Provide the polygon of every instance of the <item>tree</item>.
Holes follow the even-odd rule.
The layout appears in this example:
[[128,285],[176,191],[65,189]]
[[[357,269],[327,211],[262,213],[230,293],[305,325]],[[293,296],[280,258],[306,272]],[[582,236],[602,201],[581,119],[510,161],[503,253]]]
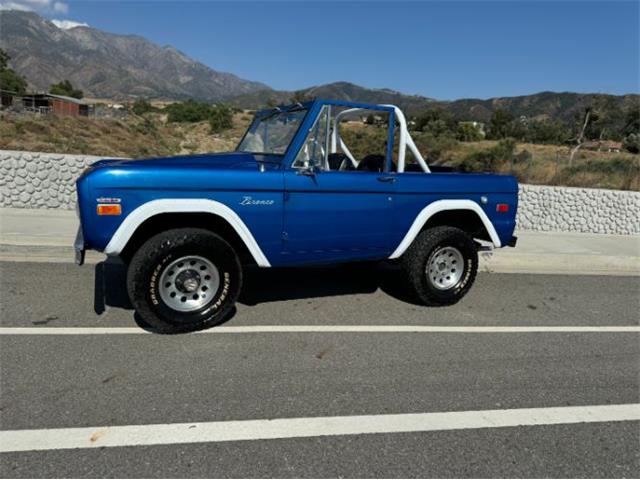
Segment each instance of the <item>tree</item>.
[[69,80],[64,80],[56,84],[53,84],[50,86],[49,93],[56,95],[61,95],[79,99],[83,98],[83,90],[75,89]]
[[480,129],[472,122],[459,122],[456,133],[456,139],[460,141],[469,142],[482,140],[484,136]]
[[554,144],[563,144],[570,137],[570,133],[566,125],[560,121],[554,120],[548,120],[533,120],[528,123],[525,134],[522,140],[531,143]]
[[132,106],[132,110],[134,114],[138,115],[142,115],[149,112],[153,112],[159,110],[150,104],[147,100],[143,99],[137,99]]
[[489,138],[494,139],[502,139],[510,136],[511,130],[511,125],[514,120],[513,115],[507,111],[499,108],[493,112],[489,124]]
[[0,49],[0,89],[7,90],[22,95],[26,93],[27,83],[25,79],[19,75],[13,70],[8,67],[8,63],[11,57],[2,49]]
[[631,153],[637,154],[640,153],[640,133],[632,133],[624,137],[623,144],[624,148]]
[[431,108],[421,113],[416,119],[416,129],[425,133],[429,133],[435,137],[446,135],[451,137],[456,131],[457,127],[454,119],[451,113],[439,108]]
[[587,138],[585,134],[592,118],[593,110],[591,106],[587,106],[584,111],[580,124],[579,129],[576,136],[574,140],[573,140],[576,144],[571,150],[569,161],[569,167],[571,167],[573,163],[574,156],[584,144]]

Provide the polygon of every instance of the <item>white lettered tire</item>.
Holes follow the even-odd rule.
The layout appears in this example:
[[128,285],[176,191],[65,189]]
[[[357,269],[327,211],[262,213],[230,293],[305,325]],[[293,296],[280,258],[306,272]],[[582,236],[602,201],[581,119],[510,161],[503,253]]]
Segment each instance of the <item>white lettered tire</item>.
[[165,231],[148,239],[133,256],[129,264],[127,275],[127,289],[132,305],[144,321],[159,333],[179,333],[207,328],[224,321],[234,306],[242,286],[242,268],[236,253],[229,243],[216,234],[204,229],[183,228]]
[[462,230],[458,228],[446,226],[439,226],[422,231],[402,257],[402,266],[411,292],[423,305],[438,306],[455,304],[464,297],[471,287],[477,274],[478,262],[477,247],[472,237]]

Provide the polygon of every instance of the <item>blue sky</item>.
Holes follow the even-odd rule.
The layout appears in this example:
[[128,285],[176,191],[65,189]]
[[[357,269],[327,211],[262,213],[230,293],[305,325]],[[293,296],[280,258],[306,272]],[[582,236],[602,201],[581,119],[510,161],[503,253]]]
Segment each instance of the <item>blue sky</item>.
[[170,44],[214,69],[231,72],[248,79],[261,81],[277,89],[296,89],[342,80],[370,87],[388,87],[407,93],[445,99],[521,95],[545,90],[612,93],[617,94],[639,92],[640,3],[608,1],[530,2],[523,1],[373,2],[300,2],[138,1],[66,1],[67,13],[46,11],[48,17],[80,21],[110,32],[141,35],[161,45]]

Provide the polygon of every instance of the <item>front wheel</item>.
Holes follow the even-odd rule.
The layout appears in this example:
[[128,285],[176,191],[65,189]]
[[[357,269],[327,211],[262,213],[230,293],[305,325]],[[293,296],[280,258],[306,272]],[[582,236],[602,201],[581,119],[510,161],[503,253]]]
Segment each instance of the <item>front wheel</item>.
[[413,294],[421,303],[432,306],[449,305],[457,303],[470,289],[476,277],[478,264],[477,247],[472,238],[464,231],[454,227],[440,226],[425,230],[418,235],[412,244],[402,257],[402,266]]
[[160,333],[178,333],[206,328],[222,322],[233,307],[240,291],[242,280],[242,269],[236,252],[223,238],[209,231],[201,229],[186,228],[170,230],[156,235],[145,242],[133,256],[128,268],[127,287],[131,302],[142,319]]

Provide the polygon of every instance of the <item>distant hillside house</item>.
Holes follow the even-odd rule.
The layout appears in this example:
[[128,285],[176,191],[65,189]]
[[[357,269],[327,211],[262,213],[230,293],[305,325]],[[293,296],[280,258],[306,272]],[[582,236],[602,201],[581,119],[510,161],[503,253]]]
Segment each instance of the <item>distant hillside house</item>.
[[601,141],[591,141],[583,143],[583,148],[588,150],[599,151],[611,152],[620,153],[623,149],[621,142],[603,140]]
[[90,106],[85,102],[76,98],[45,93],[43,94],[35,94],[22,96],[22,100],[24,109],[33,112],[43,114],[53,114],[59,116],[89,116]]

